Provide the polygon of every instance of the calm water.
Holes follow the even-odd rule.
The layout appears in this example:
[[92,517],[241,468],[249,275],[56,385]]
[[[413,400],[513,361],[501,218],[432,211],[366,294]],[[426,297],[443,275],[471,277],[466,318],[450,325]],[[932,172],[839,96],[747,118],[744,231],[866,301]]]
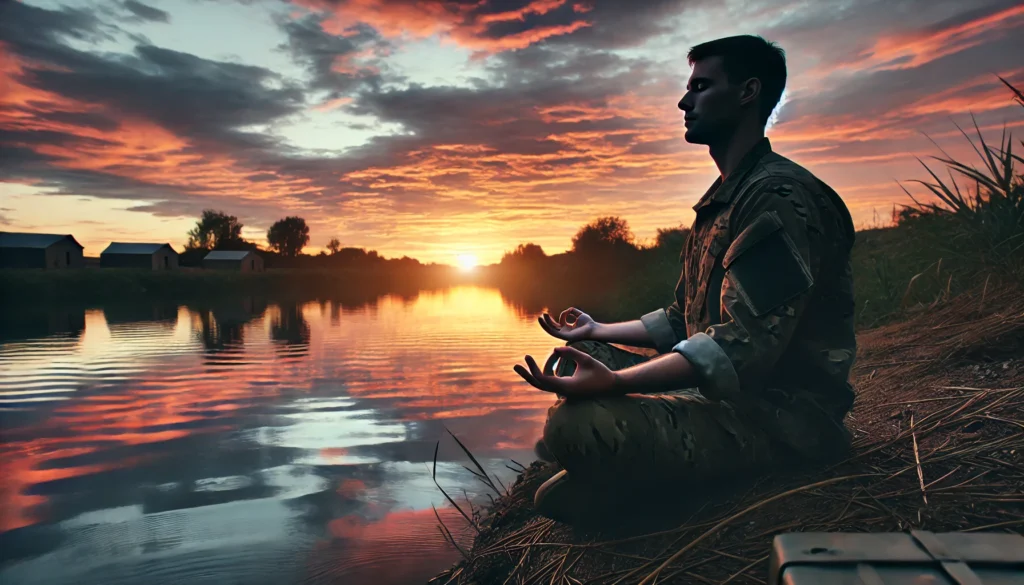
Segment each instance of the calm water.
[[506,467],[511,459],[527,464],[552,397],[529,388],[511,369],[528,352],[542,359],[556,343],[536,325],[535,317],[508,305],[496,290],[468,286],[404,298],[389,296],[359,305],[328,302],[278,303],[246,299],[201,306],[116,306],[97,309],[19,311],[5,319],[0,348],[0,579],[4,583],[419,583],[457,559],[457,553],[441,539],[432,504],[466,544],[472,536],[432,482],[430,473],[435,444],[440,439],[438,480],[450,493],[480,501],[487,491],[461,466],[470,462],[444,430],[446,426],[506,485],[516,474]]

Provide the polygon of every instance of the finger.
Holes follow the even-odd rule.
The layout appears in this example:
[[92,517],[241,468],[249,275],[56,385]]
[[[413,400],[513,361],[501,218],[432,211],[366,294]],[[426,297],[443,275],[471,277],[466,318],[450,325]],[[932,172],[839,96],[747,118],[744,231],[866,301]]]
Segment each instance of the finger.
[[554,319],[550,315],[546,314],[543,316],[547,325],[551,330],[556,331],[560,330],[561,325],[554,321]]
[[556,392],[561,389],[564,384],[563,380],[557,377],[544,375],[531,355],[526,355],[525,360],[530,370],[530,373],[537,383],[536,388],[550,392]]
[[543,371],[544,375],[549,376],[554,376],[554,364],[559,358],[558,354],[552,352],[548,358],[545,364]]
[[544,376],[542,370],[538,367],[537,363],[532,356],[528,355],[524,357],[530,372],[533,376],[539,380]]
[[559,329],[557,325],[553,325],[549,322],[545,322],[541,317],[537,320],[545,332],[554,337],[561,339],[565,339],[564,335]]
[[527,382],[532,386],[536,388],[541,390],[545,390],[533,376],[521,365],[517,364],[513,368],[515,372],[519,375]]
[[559,323],[565,325],[567,317],[573,314],[574,309],[575,308],[571,307],[566,309],[560,314],[559,319]]
[[536,389],[546,392],[555,392],[548,388],[534,377],[524,368],[520,365],[515,365],[514,369],[523,379]]

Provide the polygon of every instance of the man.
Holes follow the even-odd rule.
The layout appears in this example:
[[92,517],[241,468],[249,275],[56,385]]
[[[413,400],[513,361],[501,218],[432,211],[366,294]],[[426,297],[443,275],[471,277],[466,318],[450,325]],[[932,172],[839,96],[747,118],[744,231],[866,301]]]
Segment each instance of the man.
[[[828,460],[843,455],[851,439],[842,421],[855,397],[848,381],[856,350],[850,253],[855,235],[848,210],[837,194],[808,171],[773,151],[764,129],[786,86],[785,52],[759,37],[739,35],[694,46],[687,56],[693,71],[678,106],[684,113],[686,142],[706,145],[721,174],[695,206],[696,217],[682,254],[682,272],[672,305],[629,322],[604,324],[571,307],[557,318],[541,316],[541,327],[568,345],[556,348],[542,370],[530,355],[513,369],[534,387],[562,397],[550,410],[541,444],[563,468],[537,491],[534,502],[542,515],[572,523],[588,519],[598,505],[623,501],[622,494],[651,494],[660,487],[677,494],[782,464]],[[610,343],[657,349],[659,355],[651,359],[614,347]]]

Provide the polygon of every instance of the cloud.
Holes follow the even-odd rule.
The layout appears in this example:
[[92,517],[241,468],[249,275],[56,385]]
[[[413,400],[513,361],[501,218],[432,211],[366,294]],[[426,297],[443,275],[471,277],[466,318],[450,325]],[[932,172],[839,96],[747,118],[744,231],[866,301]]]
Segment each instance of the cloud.
[[605,48],[633,46],[650,37],[671,30],[665,16],[675,16],[686,3],[681,0],[646,0],[627,3],[602,3],[591,0],[505,0],[501,1],[447,0],[293,0],[296,4],[313,11],[330,14],[322,26],[327,33],[344,37],[357,31],[360,25],[370,26],[386,38],[426,38],[437,35],[464,48],[486,54],[522,49],[544,42],[568,42],[581,46]]
[[984,6],[958,14],[934,25],[911,31],[901,31],[878,38],[870,49],[862,53],[848,66],[857,69],[902,70],[916,68],[946,56],[953,55],[996,39],[1020,29],[1024,21],[1024,5],[1014,3],[1007,6]]
[[71,10],[52,11],[11,2],[4,7],[0,27],[0,74],[7,90],[2,107],[4,164],[0,168],[0,177],[6,180],[37,179],[40,185],[58,187],[58,192],[74,192],[135,199],[179,198],[192,195],[269,197],[274,194],[302,192],[304,182],[287,176],[261,183],[260,189],[250,189],[248,165],[280,147],[280,140],[245,128],[276,121],[303,110],[305,97],[301,89],[267,69],[206,59],[149,45],[136,46],[132,54],[114,56],[74,49],[63,43],[65,37],[89,39],[104,27],[91,15]]
[[170,16],[167,12],[134,0],[125,0],[123,6],[140,20],[166,23],[170,23]]
[[[344,35],[330,34],[324,30],[322,17],[315,15],[308,15],[298,19],[289,18],[281,19],[280,25],[287,37],[287,43],[278,48],[289,54],[311,77],[310,88],[329,91],[324,103],[338,105],[338,101],[349,92],[361,87],[376,88],[381,86],[383,73],[390,73],[385,60],[394,47],[369,26],[362,24],[353,25]],[[392,73],[389,77],[394,80],[398,77]]]

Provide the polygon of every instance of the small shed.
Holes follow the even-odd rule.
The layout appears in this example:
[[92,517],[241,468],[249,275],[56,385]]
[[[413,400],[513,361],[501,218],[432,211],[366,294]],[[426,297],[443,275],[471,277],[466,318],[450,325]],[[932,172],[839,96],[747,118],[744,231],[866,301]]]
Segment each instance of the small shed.
[[100,266],[106,268],[128,268],[158,270],[176,270],[179,265],[179,255],[168,243],[126,243],[112,242],[100,255]]
[[260,272],[264,271],[264,262],[262,257],[258,254],[252,251],[212,251],[205,256],[203,260],[203,267],[207,269],[240,271],[243,272]]
[[71,235],[8,232],[0,232],[0,268],[23,268],[52,269],[84,268],[83,247]]

